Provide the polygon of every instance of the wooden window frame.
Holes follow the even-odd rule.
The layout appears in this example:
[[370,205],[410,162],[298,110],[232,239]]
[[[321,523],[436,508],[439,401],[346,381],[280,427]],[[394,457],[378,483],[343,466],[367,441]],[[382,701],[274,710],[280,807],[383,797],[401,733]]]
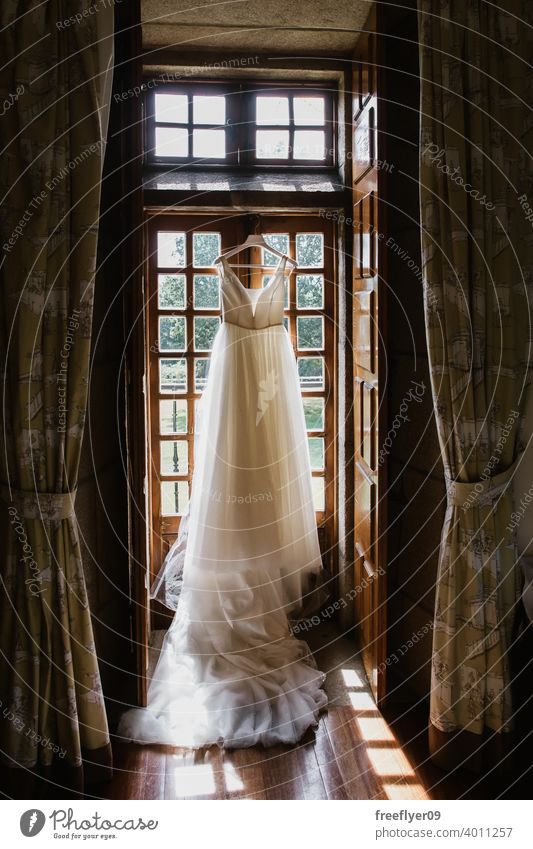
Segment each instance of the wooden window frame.
[[[213,273],[213,269],[195,268],[192,263],[193,232],[221,232],[222,251],[241,242],[252,229],[246,215],[238,216],[228,212],[207,214],[181,213],[156,213],[148,216],[146,237],[147,241],[148,313],[147,329],[150,492],[150,546],[151,580],[157,575],[167,550],[179,530],[180,516],[162,516],[160,485],[161,480],[183,480],[188,482],[190,493],[193,471],[195,404],[202,394],[196,390],[194,379],[194,359],[210,355],[194,351],[193,323],[195,316],[220,315],[220,310],[194,309],[193,296],[194,273]],[[324,360],[324,390],[302,389],[302,397],[324,397],[324,429],[308,432],[310,437],[325,437],[324,471],[312,471],[313,477],[324,477],[324,510],[316,513],[322,553],[330,569],[335,544],[336,478],[336,314],[336,235],[334,223],[314,214],[261,213],[259,226],[262,233],[289,233],[290,255],[295,256],[295,233],[324,232],[324,263],[322,267],[295,269],[289,278],[289,305],[284,314],[289,319],[289,334],[296,351],[296,321],[299,316],[324,316],[324,348],[296,352],[298,357],[321,356]],[[157,297],[158,273],[166,273],[157,267],[157,232],[185,232],[187,247],[186,266],[173,272],[186,275],[185,310],[159,309]],[[182,475],[161,475],[160,441],[175,441],[176,436],[159,433],[159,400],[177,398],[187,400],[187,432],[177,437],[188,441],[188,472]],[[185,315],[187,331],[187,350],[174,354],[160,350],[157,341],[160,315]],[[159,360],[166,357],[185,359],[187,363],[187,389],[185,393],[161,393],[159,385]],[[324,274],[324,299],[322,308],[297,308],[296,299],[297,277],[299,273]],[[260,272],[239,270],[239,276],[245,286],[260,287]],[[238,262],[259,262],[259,257],[253,253],[247,260],[244,254]]]
[[[337,139],[337,90],[332,91],[332,85],[310,82],[295,84],[249,80],[245,83],[239,82],[197,80],[177,82],[151,77],[144,80],[146,91],[144,99],[145,120],[144,125],[145,163],[149,166],[181,165],[198,169],[260,169],[331,171],[335,168],[338,160]],[[220,124],[193,124],[193,96],[210,96],[215,94],[226,95],[226,120],[225,125],[227,157],[220,159],[199,160],[192,155],[192,129],[220,129]],[[266,92],[273,95],[289,96],[289,125],[257,125],[255,118],[255,97]],[[189,135],[188,157],[155,156],[155,130],[156,126],[171,126],[187,128]],[[280,129],[289,131],[289,157],[285,159],[258,159],[255,154],[255,132],[259,130]],[[157,93],[188,94],[188,123],[155,122],[155,97]],[[326,157],[322,160],[310,159],[292,159],[294,135],[295,130],[319,130],[324,128]],[[294,124],[293,105],[294,96],[322,96],[325,100],[325,117],[323,126]]]

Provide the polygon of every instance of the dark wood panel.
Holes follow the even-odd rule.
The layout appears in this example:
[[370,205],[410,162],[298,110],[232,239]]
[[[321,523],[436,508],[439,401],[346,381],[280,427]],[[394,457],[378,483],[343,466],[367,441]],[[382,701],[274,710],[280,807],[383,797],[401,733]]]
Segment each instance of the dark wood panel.
[[383,571],[385,552],[384,468],[378,464],[377,456],[385,413],[384,397],[385,387],[380,339],[384,338],[385,292],[381,283],[384,269],[380,249],[385,236],[385,221],[381,218],[379,152],[379,128],[381,104],[382,69],[378,61],[379,35],[376,6],[371,10],[355,55],[353,141],[353,183],[352,199],[354,214],[354,253],[352,287],[353,305],[353,349],[355,438],[354,451],[354,578],[357,592],[354,611],[362,649],[363,662],[376,699],[380,704],[385,694],[386,619],[385,612],[386,585]]
[[356,539],[361,545],[367,559],[374,562],[376,535],[376,491],[377,487],[370,470],[364,468],[364,461],[362,457],[355,463],[355,498],[357,514],[356,519]]
[[362,111],[361,116],[355,125],[353,137],[353,182],[356,187],[370,168],[375,165],[376,144],[375,111],[375,106],[371,106]]
[[363,412],[362,419],[362,456],[369,470],[374,474],[376,470],[376,461],[375,452],[376,444],[375,437],[377,428],[376,419],[376,391],[373,385],[365,381],[362,386],[362,408]]
[[357,365],[369,373],[374,373],[375,345],[375,327],[376,323],[375,302],[375,294],[373,290],[356,290],[353,294],[353,336],[354,358]]

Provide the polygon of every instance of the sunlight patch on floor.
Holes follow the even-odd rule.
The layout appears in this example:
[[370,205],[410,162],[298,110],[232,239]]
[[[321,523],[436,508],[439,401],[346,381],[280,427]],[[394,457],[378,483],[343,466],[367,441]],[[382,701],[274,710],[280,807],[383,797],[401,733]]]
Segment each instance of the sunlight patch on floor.
[[395,737],[386,721],[381,717],[356,717],[356,721],[361,735],[365,741],[381,742],[382,741],[395,741]]
[[380,776],[414,776],[415,773],[407,758],[399,746],[387,747],[380,747],[368,746],[366,749],[366,754],[370,762],[375,773]]
[[374,700],[368,692],[362,691],[349,692],[349,698],[351,706],[357,710],[365,711],[369,711],[377,713],[377,709]]
[[417,782],[416,783],[402,784],[383,784],[383,789],[386,794],[388,799],[393,800],[429,800],[430,798],[421,784]]
[[369,762],[369,768],[378,779],[388,799],[395,800],[430,799],[423,786],[416,779],[416,773],[389,725],[379,711],[369,690],[368,685],[355,670],[347,668],[340,670],[354,714],[354,720],[357,730],[357,736],[366,744],[364,750]]
[[167,766],[167,774],[172,780],[174,793],[176,797],[181,797],[185,798],[195,796],[214,796],[216,789],[215,779],[212,766],[206,763],[193,765],[189,763],[181,756],[173,756]]
[[366,684],[356,670],[347,668],[341,670],[342,678],[346,686],[351,688],[355,687],[360,688],[365,688]]
[[230,763],[224,763],[224,780],[226,789],[229,793],[242,791],[245,789],[245,785],[240,778],[234,766]]

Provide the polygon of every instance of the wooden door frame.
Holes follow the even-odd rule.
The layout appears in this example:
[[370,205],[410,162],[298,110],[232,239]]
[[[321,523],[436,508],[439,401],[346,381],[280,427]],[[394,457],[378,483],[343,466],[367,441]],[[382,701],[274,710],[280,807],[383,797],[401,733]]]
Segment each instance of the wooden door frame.
[[[121,166],[117,171],[119,201],[116,210],[117,250],[123,272],[122,292],[123,328],[125,339],[124,362],[124,396],[123,400],[128,518],[128,581],[125,590],[129,595],[131,652],[131,684],[124,696],[126,702],[145,706],[147,695],[148,644],[148,597],[146,583],[148,556],[146,540],[146,459],[138,448],[146,445],[146,429],[144,397],[145,358],[143,204],[142,177],[143,152],[142,131],[142,104],[140,98],[113,99],[110,117],[115,126],[115,136],[107,143],[118,147]],[[130,4],[115,5],[115,59],[113,88],[116,93],[136,89],[142,84],[142,34],[140,0],[131,0]]]
[[[134,454],[133,461],[128,463],[128,495],[130,522],[130,582],[132,647],[137,673],[137,700],[139,705],[146,704],[148,643],[149,634],[147,576],[150,560],[146,519],[141,509],[147,498],[147,470],[135,447],[146,444],[147,431],[144,413],[144,403],[146,363],[146,329],[138,318],[144,307],[144,282],[147,270],[137,263],[139,247],[143,252],[142,241],[139,237],[147,212],[171,212],[166,203],[179,203],[181,212],[203,213],[228,212],[232,206],[242,212],[288,214],[286,203],[288,196],[282,192],[251,193],[249,202],[244,193],[216,193],[218,207],[212,207],[208,202],[202,207],[176,193],[176,197],[166,198],[170,193],[143,192],[149,205],[142,205],[141,173],[142,155],[142,131],[129,135],[131,143],[124,156],[125,196],[129,200],[136,185],[135,202],[131,212],[132,240],[123,248],[125,276],[125,324],[129,334],[125,358],[128,455]],[[344,286],[348,323],[352,298],[349,263],[342,269],[344,255],[351,255],[349,226],[342,235],[342,221],[347,221],[351,210],[348,187],[344,192],[347,204],[339,207],[340,191],[330,198],[324,191],[305,198],[295,198],[294,214],[322,215],[326,211],[339,216],[341,226],[336,228],[335,245],[343,254],[336,269],[339,286]],[[378,520],[378,558],[380,564],[386,565],[386,482],[380,489],[382,495]],[[142,81],[139,26],[135,46],[127,67],[129,76],[127,88]],[[126,101],[122,125],[142,129],[141,102],[139,97]],[[382,373],[379,380],[380,427],[383,434],[386,427],[386,398]],[[386,629],[385,597],[378,602],[381,655],[385,659],[386,651],[382,644]],[[386,221],[386,205],[383,201],[387,174],[379,173],[380,219]],[[338,543],[339,511],[345,507],[338,503],[338,487],[336,481],[335,492],[337,501],[334,517],[335,547]],[[386,324],[385,284],[380,280],[380,319]],[[384,92],[385,64],[381,56],[377,64],[380,92]],[[378,703],[385,697],[385,676],[380,674],[377,691]],[[378,245],[383,279],[385,272],[386,255],[381,241]],[[354,424],[350,420],[346,430],[346,447],[350,448]],[[351,332],[346,326],[346,355],[350,357]],[[380,134],[384,131],[386,113],[382,108],[379,123]],[[382,140],[381,134],[378,143],[378,158],[384,159]],[[353,561],[348,547],[345,554],[346,565]],[[347,499],[352,499],[351,482],[347,481]],[[352,537],[351,524],[346,524],[347,537]],[[158,201],[164,194],[166,202],[164,210]],[[346,360],[347,380],[352,366]],[[339,399],[337,394],[334,411],[337,416]],[[344,164],[349,177],[350,164],[347,160]],[[319,201],[319,206],[308,204],[311,200]],[[338,420],[334,426],[338,438]],[[350,124],[350,111],[345,115]],[[336,548],[334,556],[337,563],[338,553]],[[381,10],[377,9],[378,23]],[[335,450],[335,463],[339,459]]]
[[[366,245],[360,240],[360,269],[356,271],[356,251],[354,246],[353,288],[354,320],[354,469],[367,484],[369,505],[367,525],[358,541],[358,516],[354,515],[354,565],[355,583],[365,587],[356,597],[356,623],[366,670],[377,704],[382,706],[387,694],[386,668],[387,644],[387,482],[386,463],[378,463],[379,445],[387,429],[386,354],[384,347],[387,337],[386,282],[388,278],[385,246],[387,229],[387,170],[378,167],[378,162],[386,160],[386,62],[383,53],[383,39],[379,37],[383,27],[381,4],[373,4],[354,56],[352,133],[358,135],[358,144],[353,144],[352,175],[354,222],[354,233],[366,234]],[[363,448],[363,434],[357,431],[357,415],[362,427],[366,418],[362,408],[367,396],[376,425],[370,436],[370,445]],[[368,366],[356,362],[357,340],[357,321],[359,331],[368,337]],[[367,312],[358,296],[368,295]],[[359,371],[370,375],[371,384]],[[354,493],[354,512],[358,509]],[[368,449],[370,460],[365,457]]]

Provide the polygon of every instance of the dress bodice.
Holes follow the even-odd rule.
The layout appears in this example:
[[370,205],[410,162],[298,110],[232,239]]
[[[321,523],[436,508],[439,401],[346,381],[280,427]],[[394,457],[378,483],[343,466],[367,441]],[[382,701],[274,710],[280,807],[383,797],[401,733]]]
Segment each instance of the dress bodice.
[[232,324],[249,329],[263,329],[270,326],[283,325],[283,319],[285,295],[284,282],[286,259],[282,258],[275,271],[268,285],[260,289],[246,289],[223,257],[218,266],[221,283],[223,322]]

